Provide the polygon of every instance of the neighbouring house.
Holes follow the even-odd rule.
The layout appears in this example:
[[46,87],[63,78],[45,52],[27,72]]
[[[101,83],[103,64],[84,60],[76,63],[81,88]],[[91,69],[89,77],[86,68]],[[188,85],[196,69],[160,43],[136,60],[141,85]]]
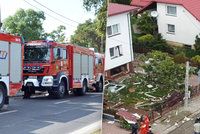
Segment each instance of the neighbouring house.
[[181,45],[186,46],[192,48],[195,42],[195,37],[200,34],[200,0],[132,0],[131,5],[140,7],[140,11],[138,12],[148,11],[153,14],[153,16],[157,18],[158,32],[162,34],[163,38],[167,40],[170,44],[175,45]]
[[130,64],[133,60],[134,59],[133,52],[132,43],[131,24],[130,19],[130,15],[133,11],[137,11],[138,7],[113,3],[109,3],[108,8],[107,26],[106,39],[106,43],[105,62],[105,66],[106,76],[109,77],[114,76],[121,73],[122,72],[129,72],[130,68]]

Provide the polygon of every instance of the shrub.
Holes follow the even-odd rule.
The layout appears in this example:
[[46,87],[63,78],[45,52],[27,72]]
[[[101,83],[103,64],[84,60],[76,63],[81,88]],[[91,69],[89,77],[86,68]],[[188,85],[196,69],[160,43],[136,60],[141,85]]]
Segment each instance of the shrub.
[[191,60],[193,64],[199,67],[200,67],[200,55],[196,55],[198,56],[193,57]]
[[182,53],[176,54],[173,58],[175,62],[180,64],[183,63],[187,63],[185,62],[189,60],[185,55],[183,52]]
[[155,40],[154,36],[150,34],[146,34],[146,35],[141,36],[138,38],[138,42],[144,44],[149,44],[154,42]]

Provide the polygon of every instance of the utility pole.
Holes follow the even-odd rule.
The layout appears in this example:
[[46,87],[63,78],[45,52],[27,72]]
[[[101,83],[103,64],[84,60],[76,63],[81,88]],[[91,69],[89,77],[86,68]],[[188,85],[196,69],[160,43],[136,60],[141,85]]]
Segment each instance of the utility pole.
[[188,93],[189,81],[189,70],[190,70],[189,66],[189,62],[187,60],[186,65],[186,70],[185,83],[185,92],[184,103],[184,107],[187,108],[188,106],[189,92]]

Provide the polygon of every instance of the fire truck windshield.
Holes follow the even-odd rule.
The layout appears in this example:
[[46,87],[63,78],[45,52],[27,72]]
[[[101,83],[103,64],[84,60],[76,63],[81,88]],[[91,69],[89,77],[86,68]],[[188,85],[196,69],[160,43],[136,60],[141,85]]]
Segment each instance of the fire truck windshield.
[[50,60],[50,47],[46,46],[25,46],[24,49],[24,61],[26,62],[28,62],[35,61],[33,62],[37,61],[42,62],[46,62]]

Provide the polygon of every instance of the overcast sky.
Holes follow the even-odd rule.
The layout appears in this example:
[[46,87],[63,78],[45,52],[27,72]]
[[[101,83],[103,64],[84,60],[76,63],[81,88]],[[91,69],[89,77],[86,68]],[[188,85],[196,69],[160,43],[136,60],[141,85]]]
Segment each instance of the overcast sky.
[[[52,10],[61,14],[66,17],[78,22],[81,23],[85,22],[85,20],[90,19],[88,18],[94,19],[94,12],[87,12],[83,7],[83,0],[37,0],[37,1],[46,6]],[[66,26],[66,37],[69,38],[73,33],[75,31],[78,24],[74,22],[67,20],[55,14],[41,6],[32,0],[25,0],[28,2],[45,12],[50,15],[56,18],[58,18],[56,19],[55,19],[47,15],[44,16],[46,16],[46,20],[44,22],[43,26],[46,32],[50,32],[55,29],[58,27],[56,26],[62,25]],[[2,21],[10,15],[13,15],[16,11],[17,9],[21,8],[26,9],[30,8],[39,11],[36,8],[28,4],[23,0],[0,0],[1,7],[1,11]],[[61,20],[65,22],[65,23],[58,21],[58,19]],[[69,24],[64,24],[67,23]]]

